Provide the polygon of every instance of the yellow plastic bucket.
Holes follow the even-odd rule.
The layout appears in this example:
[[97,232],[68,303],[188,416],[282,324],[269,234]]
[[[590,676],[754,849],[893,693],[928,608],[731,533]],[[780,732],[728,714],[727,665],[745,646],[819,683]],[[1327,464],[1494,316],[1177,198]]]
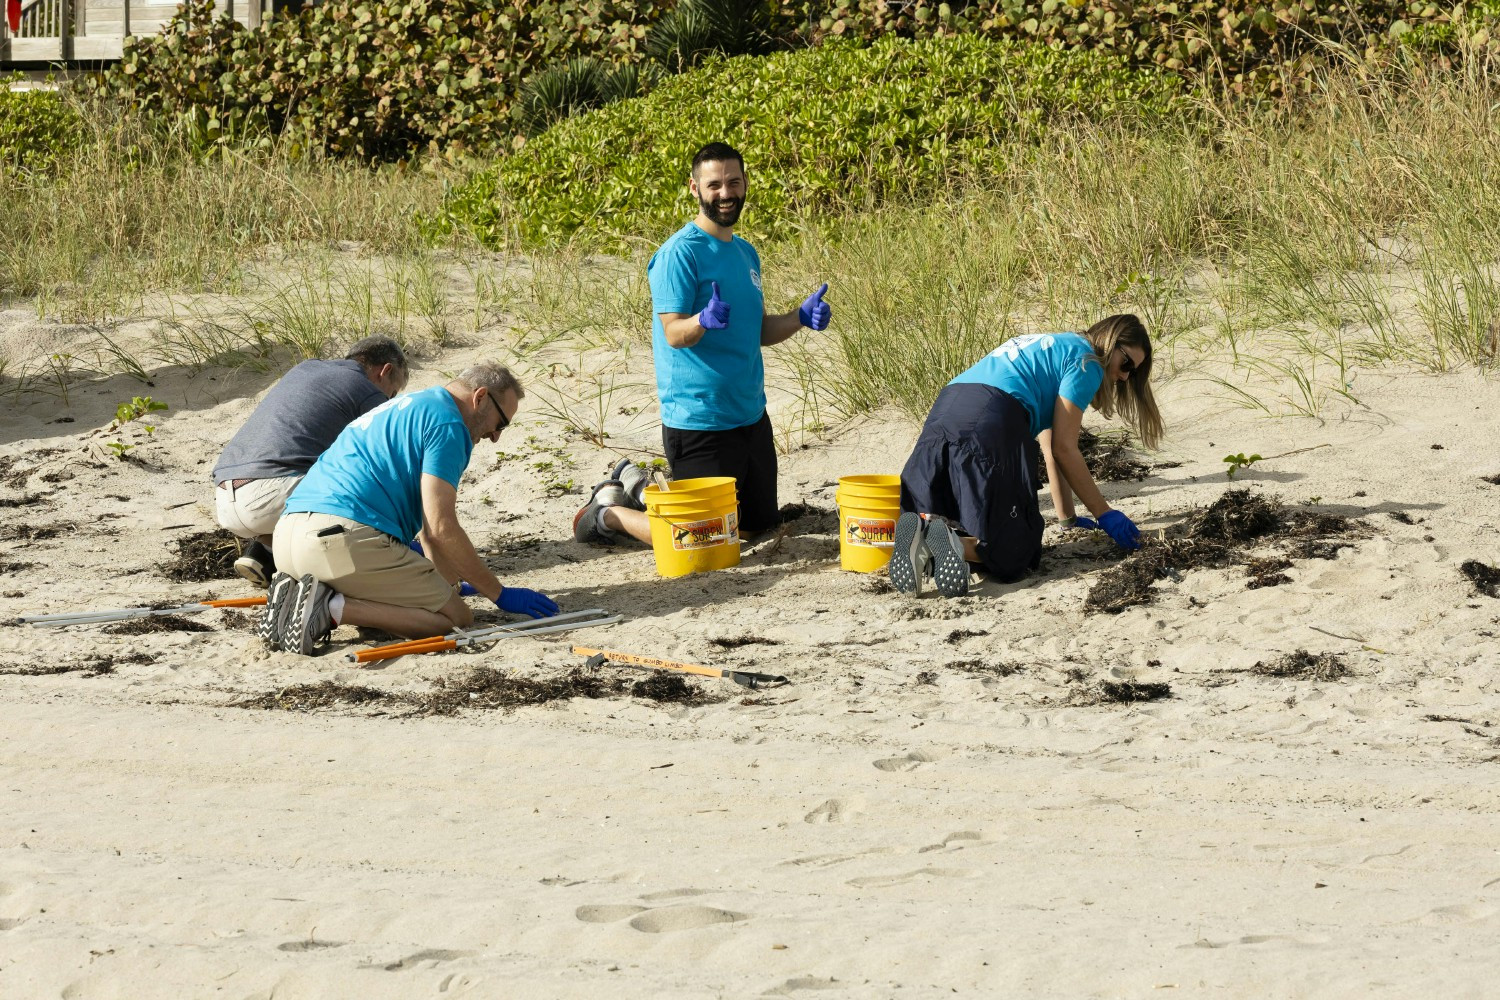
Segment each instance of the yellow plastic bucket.
[[859,475],[841,477],[835,496],[839,511],[841,569],[866,573],[879,571],[889,563],[894,542],[895,524],[900,512],[900,477],[892,475]]
[[737,498],[734,478],[714,477],[671,482],[668,491],[653,485],[643,490],[642,499],[646,503],[657,570],[664,577],[674,577],[736,566],[740,562]]

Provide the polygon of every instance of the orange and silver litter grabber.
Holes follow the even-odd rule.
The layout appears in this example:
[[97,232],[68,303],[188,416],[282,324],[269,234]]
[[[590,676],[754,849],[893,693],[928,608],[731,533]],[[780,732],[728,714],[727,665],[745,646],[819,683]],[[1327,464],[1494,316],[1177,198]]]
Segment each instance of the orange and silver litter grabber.
[[743,686],[754,689],[764,686],[781,686],[791,683],[786,676],[746,671],[731,670],[709,667],[661,658],[578,646],[572,646],[572,653],[589,657],[585,666],[596,667],[611,663],[616,665],[678,672],[710,677],[727,678]]
[[619,615],[609,615],[602,609],[590,609],[512,624],[473,629],[457,629],[445,635],[399,642],[345,654],[345,659],[350,662],[364,663],[411,654],[446,651],[479,643],[488,643],[515,636],[545,634],[617,623],[624,619]]
[[195,614],[218,608],[242,608],[263,606],[268,602],[265,596],[201,601],[174,607],[134,608],[38,615],[22,615],[19,621],[37,628],[106,623],[155,616]]

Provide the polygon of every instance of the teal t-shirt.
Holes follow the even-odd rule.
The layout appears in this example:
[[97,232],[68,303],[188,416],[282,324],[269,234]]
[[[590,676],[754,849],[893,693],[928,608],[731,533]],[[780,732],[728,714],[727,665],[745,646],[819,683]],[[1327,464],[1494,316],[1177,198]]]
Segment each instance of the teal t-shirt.
[[344,517],[375,528],[406,543],[414,539],[422,527],[420,483],[423,473],[435,476],[457,487],[471,455],[473,441],[455,400],[445,387],[440,386],[396,397],[351,422],[318,459],[288,499],[284,513],[315,512]]
[[1077,333],[1024,334],[1011,338],[948,384],[977,383],[992,386],[1014,396],[1028,410],[1032,436],[1052,427],[1056,398],[1061,397],[1086,410],[1103,381],[1104,370],[1088,339]]
[[[690,221],[658,249],[648,264],[648,280],[652,294],[654,363],[663,425],[681,430],[728,430],[756,423],[765,411],[764,366],[761,350],[761,329],[764,313],[759,256],[749,242],[737,236],[722,242]],[[674,348],[667,343],[659,313],[697,314],[707,305],[712,293],[712,282],[719,282],[721,299],[731,307],[728,326],[723,330],[706,330],[702,339],[692,347]]]

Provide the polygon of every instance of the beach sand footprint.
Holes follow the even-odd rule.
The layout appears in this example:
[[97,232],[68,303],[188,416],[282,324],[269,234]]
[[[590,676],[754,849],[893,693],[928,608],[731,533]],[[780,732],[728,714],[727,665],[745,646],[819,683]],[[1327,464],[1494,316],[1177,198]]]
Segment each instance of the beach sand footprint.
[[878,769],[887,772],[895,772],[910,771],[938,759],[937,755],[924,751],[919,750],[910,752],[900,757],[886,758],[874,761],[873,766]]
[[575,911],[575,918],[583,922],[596,923],[613,922],[635,916],[648,910],[648,907],[632,904],[580,905]]
[[762,996],[783,996],[802,991],[817,990],[834,990],[845,989],[847,984],[831,977],[799,976],[787,980],[780,985],[765,991]]
[[696,929],[716,924],[735,923],[747,920],[749,915],[712,907],[689,905],[682,905],[652,909],[633,918],[628,925],[635,929],[647,933],[664,933]]
[[682,888],[661,891],[645,894],[639,897],[643,900],[654,902],[660,900],[672,899],[710,894],[713,890],[708,890],[692,888]]
[[845,822],[863,813],[863,801],[859,799],[850,799],[830,798],[804,816],[804,822],[809,824],[840,823]]
[[277,946],[278,951],[295,953],[319,951],[326,949],[336,948],[344,946],[345,942],[335,941],[326,941],[311,938],[307,939],[285,942]]
[[474,953],[469,951],[438,949],[424,949],[389,963],[374,962],[361,964],[358,968],[371,969],[382,969],[389,972],[406,971],[427,963],[438,964],[469,956]]
[[1408,921],[1424,926],[1453,926],[1481,922],[1493,916],[1498,912],[1496,907],[1478,902],[1437,907],[1413,921]]
[[948,835],[939,843],[924,846],[918,849],[918,853],[924,853],[951,848],[955,850],[961,849],[967,844],[975,844],[983,842],[984,838],[979,831],[957,831]]
[[977,873],[968,869],[924,867],[913,871],[895,874],[857,877],[847,880],[846,884],[856,888],[884,888],[903,884],[920,879],[943,878],[972,878]]

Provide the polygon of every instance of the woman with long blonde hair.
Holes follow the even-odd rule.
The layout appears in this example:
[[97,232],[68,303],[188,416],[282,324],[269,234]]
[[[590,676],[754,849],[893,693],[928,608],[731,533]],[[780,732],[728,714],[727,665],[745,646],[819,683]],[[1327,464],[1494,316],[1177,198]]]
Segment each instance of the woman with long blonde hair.
[[[945,597],[968,593],[971,564],[980,566],[1002,583],[1017,580],[1039,567],[1044,526],[1036,497],[1038,487],[1032,440],[1041,445],[1057,517],[1065,527],[1101,528],[1123,549],[1139,548],[1139,530],[1129,517],[1107,504],[1090,474],[1077,443],[1084,409],[1092,406],[1105,416],[1118,415],[1132,426],[1144,446],[1155,448],[1163,426],[1150,386],[1152,348],[1148,334],[1136,315],[1109,315],[1082,333],[1033,334],[1012,338],[948,384],[939,395],[901,475],[901,509],[890,568],[891,581],[901,592],[918,594],[929,575]],[[1074,494],[1093,517],[1075,517]]]

